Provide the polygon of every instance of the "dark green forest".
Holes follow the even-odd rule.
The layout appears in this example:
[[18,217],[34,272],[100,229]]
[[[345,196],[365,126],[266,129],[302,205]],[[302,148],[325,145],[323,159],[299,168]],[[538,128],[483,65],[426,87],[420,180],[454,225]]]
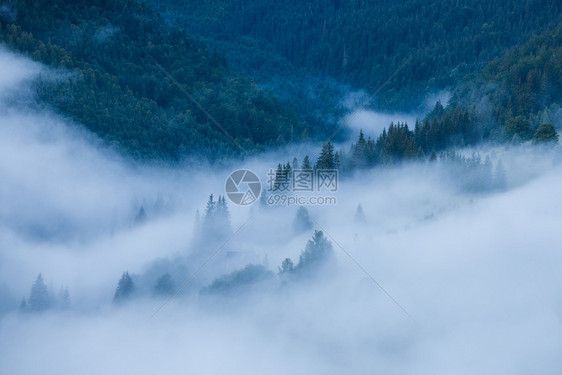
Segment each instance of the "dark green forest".
[[[376,140],[362,133],[350,150],[340,150],[349,167],[394,163],[407,158],[429,158],[432,153],[485,141],[507,142],[532,140],[541,125],[558,125],[562,95],[562,3],[539,0],[478,2],[474,1],[359,1],[317,0],[313,1],[159,0],[145,3],[129,0],[30,1],[7,1],[0,12],[0,40],[2,44],[52,68],[57,78],[37,81],[34,86],[41,104],[84,126],[114,148],[139,160],[175,162],[191,156],[202,156],[212,163],[300,141],[326,142],[346,113],[341,101],[348,90],[364,89],[373,99],[367,104],[373,108],[412,110],[432,91],[449,88],[453,95],[448,105],[437,104],[431,113],[414,124],[391,124]],[[543,126],[538,139],[552,140],[557,132]],[[339,141],[352,135],[345,131],[338,133]]]
[[[491,60],[502,55],[506,49],[524,43],[531,37],[557,25],[562,19],[562,4],[556,1],[540,0],[515,1],[507,0],[482,1],[472,0],[457,1],[443,0],[434,1],[412,0],[403,1],[325,0],[300,1],[256,0],[155,0],[150,3],[166,14],[167,19],[192,33],[219,44],[235,64],[257,76],[271,74],[271,70],[287,70],[285,61],[318,75],[334,77],[358,89],[365,89],[371,94],[376,94],[377,108],[409,110],[423,99],[429,91],[458,85],[460,81],[468,80]],[[250,55],[257,62],[254,66],[251,60],[238,55],[245,54],[250,40],[258,51]],[[275,57],[267,59],[269,64],[262,63],[264,53]]]
[[[51,67],[65,69],[73,73],[68,78],[42,81],[36,85],[38,95],[44,104],[84,125],[108,143],[138,159],[159,160],[177,160],[187,155],[202,155],[212,161],[320,135],[320,131],[309,126],[270,93],[260,89],[250,79],[231,72],[222,57],[208,50],[204,44],[195,40],[184,32],[167,26],[156,12],[134,1],[28,1],[11,2],[3,11],[0,26],[0,40],[7,46]],[[183,90],[166,77],[157,64],[161,66],[205,109],[212,119],[198,108]],[[235,143],[216,126],[215,121],[235,138]]]

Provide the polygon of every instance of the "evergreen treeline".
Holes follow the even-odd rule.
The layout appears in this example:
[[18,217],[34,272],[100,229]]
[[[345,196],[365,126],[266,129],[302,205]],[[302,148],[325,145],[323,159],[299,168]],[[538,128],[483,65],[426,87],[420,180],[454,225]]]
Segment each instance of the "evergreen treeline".
[[[157,1],[156,11],[133,0],[21,1],[4,2],[0,15],[0,42],[54,68],[63,68],[72,74],[37,83],[35,88],[43,102],[84,125],[108,143],[138,158],[176,160],[188,155],[202,155],[214,160],[226,158],[242,152],[154,63],[160,64],[248,151],[258,150],[292,141],[315,139],[327,130],[319,118],[328,123],[339,114],[322,109],[321,114],[308,102],[306,90],[282,102],[244,77],[231,73],[222,57],[177,28],[181,26],[190,31],[215,35],[211,39],[230,40],[235,47],[247,35],[265,44],[296,66],[308,67],[312,72],[333,76],[376,93],[381,102],[399,107],[432,89],[465,83],[489,61],[495,58],[484,70],[484,83],[476,95],[478,99],[489,94],[494,121],[482,121],[480,108],[470,106],[472,99],[464,92],[458,92],[451,106],[417,124],[414,130],[415,151],[409,133],[403,124],[392,125],[380,141],[376,140],[365,151],[360,144],[358,152],[370,154],[379,142],[381,159],[388,160],[425,154],[452,146],[473,144],[481,139],[519,138],[530,139],[542,123],[554,123],[561,108],[550,105],[562,98],[561,27],[560,3],[541,0],[479,2],[472,0],[459,4],[448,1],[364,2],[360,1],[318,0],[291,4],[277,1],[204,0],[195,4],[190,1]],[[327,96],[315,100],[324,103],[334,103],[331,85],[323,85]],[[171,26],[160,14],[163,8],[165,15],[176,14]],[[272,68],[271,64],[255,63],[255,70]],[[521,44],[499,58],[504,49]],[[241,51],[263,48],[252,44]],[[371,164],[371,155],[360,163]],[[530,131],[526,125],[518,116],[530,122]],[[490,81],[496,89],[487,89]]]
[[375,139],[366,136],[361,130],[356,142],[352,144],[348,160],[348,168],[361,168],[370,167],[380,164],[391,164],[410,159],[424,159],[434,153],[452,147],[461,147],[474,144],[483,139],[483,130],[475,114],[459,107],[448,106],[445,110],[439,101],[423,121],[417,121],[413,130],[405,123],[392,123]]
[[299,262],[295,265],[290,258],[286,258],[278,268],[279,274],[284,280],[296,277],[302,278],[315,276],[326,266],[328,266],[333,259],[333,248],[331,243],[326,237],[322,231],[316,230],[312,238],[307,243],[305,248],[301,253],[299,257]]
[[20,307],[20,312],[40,313],[52,310],[68,310],[71,306],[70,295],[67,287],[61,288],[57,294],[45,284],[42,274],[39,274],[32,285],[28,299],[23,298]]

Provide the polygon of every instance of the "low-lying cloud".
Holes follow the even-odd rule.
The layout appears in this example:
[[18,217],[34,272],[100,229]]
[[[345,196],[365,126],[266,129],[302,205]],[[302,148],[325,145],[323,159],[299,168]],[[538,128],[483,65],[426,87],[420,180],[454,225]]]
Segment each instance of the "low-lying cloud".
[[[79,128],[42,109],[3,104],[0,108],[0,310],[0,373],[13,374],[87,374],[196,372],[200,373],[337,374],[347,373],[508,374],[560,374],[559,354],[562,349],[562,282],[559,226],[561,213],[562,165],[554,163],[557,151],[538,151],[524,146],[508,149],[480,150],[506,166],[507,190],[490,193],[464,193],[440,167],[421,163],[358,173],[341,180],[336,206],[307,207],[315,228],[297,234],[292,230],[297,207],[266,208],[258,204],[248,207],[229,205],[232,232],[238,231],[223,248],[200,240],[194,211],[204,211],[209,193],[224,195],[223,184],[230,170],[207,167],[161,168],[131,164]],[[296,264],[314,229],[322,229],[333,245],[335,264],[316,280],[296,280],[285,283],[277,276],[278,266],[288,257]],[[275,275],[252,292],[211,298],[199,292],[218,277],[243,266],[230,263],[226,253],[253,254],[249,262],[258,263]],[[124,271],[129,271],[138,288],[167,270],[180,292],[169,300],[153,297],[147,292],[119,307],[111,303],[118,281]],[[20,299],[28,297],[31,285],[40,271],[49,289],[69,288],[72,307],[65,311],[51,310],[41,314],[19,312]],[[0,66],[20,78],[0,83],[1,98],[17,96],[37,71],[24,68],[28,61],[2,50]],[[244,164],[262,174],[280,161],[263,157]],[[146,210],[146,220],[136,220],[140,207]],[[364,219],[357,220],[357,205],[363,207]]]
[[353,111],[343,119],[342,123],[356,132],[362,130],[369,135],[376,138],[382,133],[383,129],[387,128],[391,122],[395,123],[407,123],[411,130],[414,128],[417,119],[423,119],[426,113],[430,112],[438,101],[445,107],[449,101],[452,95],[449,91],[443,90],[427,96],[423,103],[419,112],[414,111],[409,113],[405,112],[394,112],[376,111],[368,108],[369,99],[364,92],[360,92],[354,95],[350,95],[345,101],[346,106]]

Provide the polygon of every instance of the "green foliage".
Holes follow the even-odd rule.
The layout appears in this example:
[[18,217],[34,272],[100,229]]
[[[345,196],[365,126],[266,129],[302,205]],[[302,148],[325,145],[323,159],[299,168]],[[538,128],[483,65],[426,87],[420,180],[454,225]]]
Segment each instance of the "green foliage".
[[444,109],[439,101],[434,108],[426,117],[422,123],[416,122],[414,133],[416,143],[425,152],[429,152],[433,150],[441,150],[455,146],[463,146],[475,144],[482,139],[483,132],[479,127],[478,121],[475,114],[470,112],[462,106],[458,105],[451,105]]
[[378,159],[378,155],[375,150],[375,144],[374,140],[370,138],[366,139],[362,130],[361,129],[358,139],[356,143],[351,145],[351,151],[350,160],[352,168],[363,168],[372,166]]
[[407,124],[397,124],[391,123],[387,130],[386,127],[376,140],[365,136],[361,130],[357,140],[352,146],[348,158],[348,167],[352,169],[358,169],[370,167],[380,164],[392,164],[411,159],[425,160],[427,154],[431,155],[430,160],[436,160],[435,151],[446,149],[450,147],[474,144],[482,139],[482,132],[479,128],[476,116],[460,106],[449,106],[444,109],[439,101],[434,108],[426,117],[423,122],[416,121],[414,132],[410,130]]
[[219,195],[218,200],[214,201],[214,196],[211,194],[207,203],[201,231],[202,238],[207,238],[212,237],[216,239],[221,239],[228,235],[231,231],[230,222],[230,215],[227,203],[225,197]]
[[[183,32],[168,26],[156,12],[134,1],[103,2],[92,0],[65,1],[57,0],[51,2],[24,0],[10,2],[4,6],[10,6],[17,18],[0,17],[0,41],[11,48],[54,68],[63,68],[73,73],[65,78],[38,82],[34,88],[43,102],[84,125],[109,144],[140,159],[159,159],[174,161],[189,155],[203,155],[212,160],[238,155],[242,152],[214,123],[213,118],[249,152],[299,139],[308,126],[269,93],[260,89],[250,80],[230,73],[223,59]],[[164,75],[157,63],[180,84],[181,88]],[[189,98],[185,91],[211,115],[212,119]]]
[[552,124],[545,123],[540,125],[540,126],[535,133],[533,137],[533,143],[541,144],[557,144],[559,139],[559,135],[557,134],[556,130]]
[[[218,47],[228,52],[229,60],[243,68],[251,67],[255,71],[288,71],[290,66],[305,67],[315,75],[330,75],[355,87],[363,88],[377,94],[378,105],[382,107],[407,108],[420,101],[430,90],[454,85],[480,69],[482,63],[501,55],[505,49],[523,42],[535,33],[539,33],[557,24],[562,18],[561,2],[545,0],[518,1],[500,0],[484,3],[478,0],[469,0],[459,3],[446,0],[366,1],[315,0],[296,2],[272,0],[171,0],[164,3],[153,0],[172,22],[215,42]],[[293,73],[293,79],[301,79]]]
[[286,258],[282,263],[280,267],[278,267],[279,273],[281,275],[285,275],[290,274],[294,272],[294,265],[291,259],[290,258]]
[[377,140],[375,145],[376,149],[380,151],[380,158],[385,162],[390,164],[404,160],[413,158],[416,156],[417,148],[414,138],[414,134],[408,128],[407,124],[396,124],[391,123],[387,132],[385,128]]
[[245,291],[255,285],[272,278],[274,274],[261,265],[250,264],[242,269],[234,271],[227,275],[222,276],[214,280],[211,285],[205,288],[201,292],[204,294],[216,294],[229,295]]
[[308,241],[305,248],[300,255],[298,264],[295,267],[290,257],[284,260],[279,268],[279,275],[286,280],[287,277],[308,278],[318,276],[321,271],[325,271],[327,266],[333,261],[333,250],[331,242],[325,237],[322,231],[316,230],[311,240]]
[[334,152],[334,145],[330,142],[322,144],[322,146],[320,154],[315,165],[315,169],[323,169],[328,170],[336,168],[336,156]]
[[512,140],[516,136],[525,141],[531,139],[532,134],[531,125],[529,121],[523,116],[520,115],[515,117],[511,117],[506,120],[504,129],[508,141]]
[[491,94],[492,107],[496,117],[501,121],[510,117],[523,116],[527,118],[551,103],[558,102],[562,97],[562,23],[548,30],[539,35],[534,36],[521,46],[511,49],[500,58],[495,59],[485,69],[485,78],[499,86]]
[[312,170],[312,166],[308,155],[306,155],[303,160],[303,162],[301,168],[303,170]]
[[312,240],[308,241],[305,248],[302,252],[299,258],[299,262],[295,268],[295,271],[306,274],[311,274],[317,271],[321,267],[327,263],[333,255],[333,250],[331,242],[325,237],[322,231],[315,230]]

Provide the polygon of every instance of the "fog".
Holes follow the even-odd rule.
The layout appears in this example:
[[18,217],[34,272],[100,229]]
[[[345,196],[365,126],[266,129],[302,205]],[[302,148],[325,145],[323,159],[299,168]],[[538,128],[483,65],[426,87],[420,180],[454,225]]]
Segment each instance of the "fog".
[[[195,218],[196,210],[203,214],[209,194],[223,195],[226,178],[235,169],[248,168],[258,175],[266,189],[267,171],[297,155],[318,152],[301,145],[222,168],[189,164],[174,168],[140,165],[126,160],[80,127],[35,104],[29,86],[33,79],[56,79],[56,74],[6,51],[0,51],[0,67],[5,74],[0,83],[0,374],[228,373],[307,374],[529,374],[559,374],[562,370],[562,284],[560,240],[562,168],[557,150],[538,150],[529,145],[462,150],[468,155],[475,151],[505,165],[507,187],[500,191],[468,192],[459,187],[457,175],[437,164],[416,163],[341,176],[334,205],[307,206],[314,227],[296,232],[294,223],[297,207],[268,207],[257,202],[250,206],[238,206],[227,200],[231,231],[224,236],[204,235]],[[322,230],[333,247],[333,261],[314,277],[285,279],[277,271],[286,257],[296,263],[315,229]],[[69,289],[71,305],[68,309],[52,308],[39,314],[19,310],[39,272],[54,295],[61,288]],[[267,270],[262,281],[232,293],[209,293],[214,280],[249,264],[261,264]],[[119,278],[127,271],[136,285],[136,297],[123,304],[112,303]],[[167,271],[175,282],[174,294],[162,299],[149,293],[156,279]],[[364,215],[356,214],[360,204]]]
[[345,126],[356,132],[362,130],[375,139],[382,133],[383,129],[388,127],[391,122],[395,123],[407,123],[410,129],[414,129],[416,119],[423,119],[426,113],[430,112],[438,101],[445,107],[451,98],[451,92],[443,90],[427,95],[427,96],[419,107],[419,110],[410,112],[388,112],[369,109],[369,104],[371,100],[366,93],[362,91],[348,95],[344,101],[344,106],[352,112],[343,118],[342,123]]

